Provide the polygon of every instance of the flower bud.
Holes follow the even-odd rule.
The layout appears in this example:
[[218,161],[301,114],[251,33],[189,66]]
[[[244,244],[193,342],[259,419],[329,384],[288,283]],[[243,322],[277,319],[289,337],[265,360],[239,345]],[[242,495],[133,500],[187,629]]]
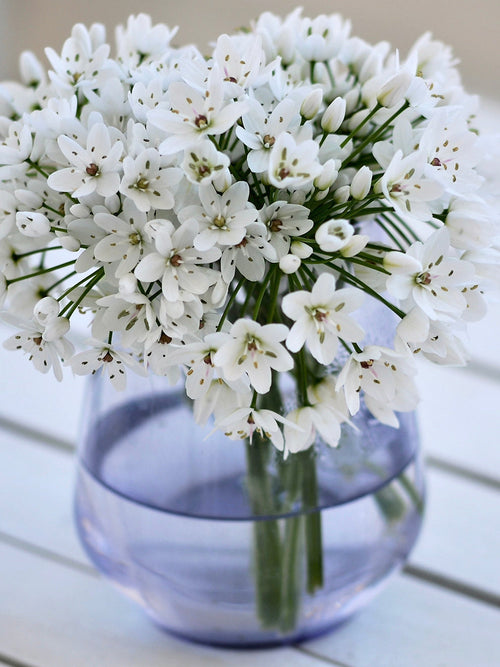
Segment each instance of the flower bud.
[[62,247],[66,250],[70,252],[76,252],[80,249],[81,245],[80,241],[68,234],[61,234],[58,238]]
[[351,196],[357,201],[364,199],[370,191],[372,180],[372,173],[369,167],[365,165],[359,169],[359,170],[354,176],[351,183],[350,190]]
[[59,312],[59,304],[57,300],[50,296],[46,296],[38,301],[35,305],[33,311],[33,315],[39,324],[44,325],[58,316]]
[[49,321],[41,337],[47,342],[51,342],[63,337],[70,329],[70,323],[68,319],[64,317],[57,317]]
[[353,88],[344,95],[344,99],[346,104],[346,109],[345,114],[350,115],[355,109],[358,105],[360,94],[358,88]]
[[23,51],[20,56],[19,63],[21,77],[24,83],[29,86],[36,86],[45,79],[45,73],[43,67],[35,55],[30,51]]
[[384,107],[391,108],[403,100],[413,78],[407,70],[402,70],[389,79],[382,87],[377,96],[377,102]]
[[333,184],[336,180],[338,175],[338,170],[339,162],[335,159],[330,159],[325,162],[322,168],[321,172],[314,180],[314,185],[317,189],[322,190],[328,190]]
[[300,113],[303,118],[307,120],[312,120],[318,113],[321,107],[323,99],[323,92],[319,87],[310,92],[303,101],[300,108]]
[[341,97],[336,97],[327,108],[324,113],[321,120],[321,126],[324,131],[328,133],[334,133],[339,129],[344,119],[346,111],[346,101]]
[[326,198],[329,194],[329,190],[327,189],[323,190],[318,190],[314,195],[314,200],[316,201],[320,201]]
[[137,279],[133,273],[127,273],[119,278],[119,293],[123,295],[130,295],[136,292],[137,285]]
[[338,220],[333,219],[322,224],[316,232],[315,239],[322,251],[329,252],[336,252],[345,246],[354,233],[354,229],[349,221],[340,219]]
[[49,221],[46,216],[41,213],[26,211],[16,212],[16,226],[23,235],[33,238],[37,238],[49,234],[51,226]]
[[301,264],[301,259],[296,255],[292,254],[288,254],[281,258],[279,262],[279,266],[282,272],[286,274],[291,274],[296,272],[299,268]]
[[313,250],[311,246],[303,242],[299,241],[292,241],[290,248],[290,252],[301,259],[306,259],[312,254]]
[[334,199],[335,203],[342,204],[348,201],[350,197],[351,189],[349,185],[345,185],[336,189],[334,195]]
[[370,237],[366,235],[353,235],[343,248],[341,248],[340,253],[343,257],[354,257],[365,248],[367,244],[370,240]]

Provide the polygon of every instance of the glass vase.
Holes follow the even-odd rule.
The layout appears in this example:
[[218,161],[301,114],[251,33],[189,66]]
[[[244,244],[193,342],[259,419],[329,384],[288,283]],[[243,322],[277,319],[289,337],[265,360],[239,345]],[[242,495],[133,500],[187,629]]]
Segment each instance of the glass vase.
[[414,414],[401,414],[399,430],[380,424],[363,408],[353,420],[354,426],[345,426],[338,449],[317,442],[312,449],[286,458],[269,443],[255,437],[252,443],[230,440],[210,425],[203,427],[196,424],[182,385],[169,386],[165,378],[129,378],[127,391],[117,393],[104,377],[92,376],[85,406],[76,489],[76,523],[83,546],[96,567],[135,601],[139,602],[158,624],[176,635],[207,644],[245,647],[266,646],[300,641],[328,631],[366,604],[390,574],[403,565],[417,537],[422,520],[423,478]]

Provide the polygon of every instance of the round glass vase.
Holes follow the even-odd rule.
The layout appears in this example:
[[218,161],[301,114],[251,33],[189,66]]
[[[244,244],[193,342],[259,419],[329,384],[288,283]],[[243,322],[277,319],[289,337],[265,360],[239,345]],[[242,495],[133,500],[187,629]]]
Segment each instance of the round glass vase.
[[333,449],[319,442],[309,450],[286,458],[266,441],[254,437],[253,443],[230,440],[209,424],[203,428],[195,423],[189,399],[184,396],[183,383],[170,387],[166,379],[129,377],[126,392],[115,392],[106,377],[92,376],[85,408],[76,489],[76,524],[84,548],[97,568],[134,600],[140,602],[157,623],[174,634],[208,644],[245,647],[266,646],[300,641],[328,631],[366,603],[390,574],[403,564],[417,537],[422,522],[423,480],[414,415],[401,414],[399,430],[381,425],[364,408],[344,431],[338,448]]

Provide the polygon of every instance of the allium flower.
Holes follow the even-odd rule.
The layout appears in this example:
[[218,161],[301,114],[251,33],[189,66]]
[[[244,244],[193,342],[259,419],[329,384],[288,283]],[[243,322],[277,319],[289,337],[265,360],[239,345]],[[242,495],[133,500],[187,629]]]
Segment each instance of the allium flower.
[[226,381],[236,380],[244,374],[247,374],[252,385],[257,392],[263,394],[267,393],[271,385],[272,376],[271,370],[282,372],[290,370],[293,366],[293,359],[281,343],[286,338],[288,331],[286,326],[279,324],[268,324],[263,326],[251,320],[239,319],[232,325],[228,338],[214,355],[214,363],[222,368]]
[[83,352],[77,354],[71,358],[68,362],[75,374],[80,375],[94,374],[100,369],[104,370],[114,387],[118,390],[123,390],[126,385],[126,371],[127,367],[133,370],[140,375],[145,375],[145,371],[131,355],[120,351],[108,344],[102,343],[98,341],[91,341],[94,347]]
[[136,159],[126,156],[123,162],[123,176],[120,186],[120,191],[131,199],[140,211],[147,212],[151,209],[171,209],[174,205],[174,197],[172,192],[181,179],[181,173],[179,169],[170,167],[162,168],[160,156],[156,149],[145,149]]
[[353,288],[345,288],[335,291],[335,279],[332,275],[324,273],[318,279],[310,292],[304,290],[288,294],[283,298],[282,309],[285,315],[295,321],[286,339],[286,345],[290,351],[297,352],[305,343],[315,360],[322,364],[328,365],[334,360],[337,353],[339,338],[344,340],[357,342],[362,340],[364,336],[364,330],[347,314],[360,307],[364,299],[363,292]]
[[384,265],[393,273],[387,280],[387,289],[407,307],[411,307],[415,304],[431,319],[447,319],[460,317],[467,305],[463,291],[464,287],[473,285],[474,273],[473,266],[465,261],[449,256],[449,236],[446,229],[437,230],[425,243],[416,242],[410,246],[405,254],[393,252],[387,254]]
[[247,105],[245,101],[228,103],[224,100],[223,87],[223,80],[218,69],[214,67],[207,83],[207,88],[203,93],[182,82],[173,82],[168,91],[168,98],[171,105],[170,110],[158,109],[152,111],[149,116],[150,121],[156,126],[170,135],[161,144],[159,148],[161,154],[169,155],[185,149],[205,137],[212,135],[217,136],[229,129],[238,119],[246,109]]
[[363,392],[365,405],[380,422],[396,427],[399,423],[395,411],[410,411],[416,407],[418,397],[413,378],[416,370],[409,357],[390,349],[377,346],[368,346],[361,352],[352,353],[339,375],[336,388],[344,391],[349,412],[353,415],[357,413],[360,407],[360,392]]
[[112,142],[108,128],[102,123],[96,123],[90,128],[85,149],[73,139],[64,135],[60,136],[58,143],[60,150],[72,166],[55,172],[48,177],[47,184],[53,189],[60,192],[68,192],[77,198],[96,193],[106,197],[113,195],[119,190],[121,165],[119,160],[123,152],[123,146],[120,141]]
[[176,230],[171,223],[166,222],[157,229],[154,237],[156,252],[152,252],[146,255],[137,265],[134,272],[139,280],[150,283],[160,280],[164,297],[173,306],[172,311],[181,316],[183,310],[182,301],[191,299],[193,295],[202,295],[216,279],[216,273],[202,265],[216,261],[220,256],[220,251],[216,248],[212,248],[201,255],[194,247],[193,242],[196,232],[196,226],[188,221]]

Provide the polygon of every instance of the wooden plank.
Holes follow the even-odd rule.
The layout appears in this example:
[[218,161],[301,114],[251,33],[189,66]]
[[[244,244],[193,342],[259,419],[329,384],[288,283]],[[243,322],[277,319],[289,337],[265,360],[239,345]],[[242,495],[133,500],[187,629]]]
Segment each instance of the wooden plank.
[[424,583],[407,578],[398,577],[359,615],[330,635],[305,644],[305,648],[312,654],[326,658],[331,657],[336,660],[360,667],[497,667],[500,663],[500,644],[498,637],[500,622],[500,612],[493,608]]
[[64,381],[59,382],[50,374],[45,375],[35,370],[24,354],[5,350],[1,344],[13,332],[4,325],[0,327],[0,375],[1,381],[0,424],[2,419],[34,428],[65,441],[74,442],[77,436],[81,401],[85,386],[85,379],[74,377],[69,369],[65,369]]
[[427,470],[428,490],[428,506],[421,535],[415,550],[411,556],[410,563],[430,571],[500,596],[500,570],[498,566],[500,555],[500,493],[487,487],[465,481],[450,474],[433,470]]
[[50,447],[44,447],[25,438],[3,432],[0,441],[0,532],[82,563],[88,563],[76,536],[73,524],[72,509],[72,502],[75,472],[75,460],[72,455]]
[[469,330],[469,341],[467,347],[470,352],[472,361],[479,362],[492,373],[496,373],[500,380],[500,357],[493,352],[497,349],[498,341],[498,333],[500,330],[500,303],[490,303],[488,315],[482,320],[476,323],[471,324]]
[[422,401],[418,409],[419,421],[424,450],[427,454],[448,460],[469,470],[495,477],[500,480],[500,448],[498,444],[498,434],[500,430],[500,380],[480,376],[465,368],[445,368],[422,365],[418,377],[418,383]]
[[42,667],[88,667],[94,665],[121,667],[136,665],[180,667],[187,665],[191,667],[235,667],[274,667],[278,664],[293,667],[318,667],[322,664],[318,659],[289,648],[270,651],[241,652],[208,648],[175,639],[157,628],[136,605],[124,598],[102,581],[7,545],[0,544],[0,652],[26,662]]

